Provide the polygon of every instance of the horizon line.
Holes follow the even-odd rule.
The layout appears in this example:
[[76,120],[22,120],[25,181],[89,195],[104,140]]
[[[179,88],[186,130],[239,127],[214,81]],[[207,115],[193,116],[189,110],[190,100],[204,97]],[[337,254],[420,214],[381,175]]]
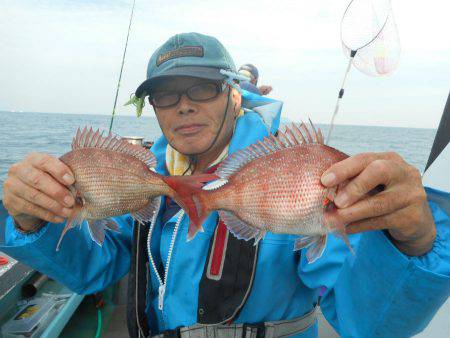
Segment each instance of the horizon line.
[[[8,110],[0,110],[0,113],[14,113],[21,114],[19,113],[30,114],[46,114],[75,115],[96,116],[111,116],[111,114],[93,113],[75,113],[53,112],[26,111]],[[437,130],[437,128],[423,127],[415,127],[399,126],[379,125],[357,124],[351,124],[335,123],[336,126],[345,126],[368,127],[392,128],[415,129]],[[138,118],[136,115],[128,114],[116,114],[115,116],[127,117],[131,117]],[[282,116],[280,121],[286,120],[297,123],[304,122],[302,121],[294,121],[287,117]],[[314,124],[323,125],[329,126],[329,123],[319,122],[314,122]],[[141,118],[149,118],[156,119],[156,116],[146,116],[142,115]]]

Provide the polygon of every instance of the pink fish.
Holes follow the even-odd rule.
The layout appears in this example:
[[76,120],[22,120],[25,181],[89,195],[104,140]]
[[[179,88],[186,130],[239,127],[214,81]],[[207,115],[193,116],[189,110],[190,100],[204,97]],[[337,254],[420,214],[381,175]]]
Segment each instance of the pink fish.
[[[58,242],[57,249],[68,230],[81,224],[83,220],[87,220],[89,233],[94,241],[100,245],[104,242],[105,230],[119,231],[118,225],[111,217],[130,213],[139,223],[151,220],[155,211],[159,208],[156,197],[163,195],[171,197],[181,205],[185,205],[178,198],[176,192],[165,183],[165,177],[153,171],[156,164],[156,158],[150,151],[142,147],[128,143],[128,142],[110,134],[106,138],[99,133],[85,127],[83,131],[78,130],[72,144],[72,150],[61,157],[62,161],[70,167],[75,177],[75,182],[70,189],[75,198],[76,203]],[[172,180],[176,182],[177,178],[173,176]]]
[[[277,136],[272,135],[257,143],[234,153],[225,160],[216,171],[217,179],[205,185],[202,190],[189,186],[189,182],[166,180],[177,192],[188,208],[187,212],[191,220],[189,232],[190,238],[194,237],[197,231],[202,229],[201,224],[211,211],[218,210],[220,217],[229,229],[237,238],[246,240],[255,239],[255,245],[268,231],[274,233],[303,235],[295,241],[294,250],[309,247],[307,253],[308,262],[312,262],[322,255],[326,244],[327,234],[332,231],[344,239],[350,248],[343,224],[338,224],[329,217],[336,210],[334,205],[326,196],[333,196],[337,188],[327,189],[321,183],[320,179],[325,170],[335,163],[349,157],[345,154],[324,144],[322,133],[311,124],[311,131],[302,123],[299,127],[294,125],[283,132],[279,131]],[[192,176],[193,185],[201,182]]]

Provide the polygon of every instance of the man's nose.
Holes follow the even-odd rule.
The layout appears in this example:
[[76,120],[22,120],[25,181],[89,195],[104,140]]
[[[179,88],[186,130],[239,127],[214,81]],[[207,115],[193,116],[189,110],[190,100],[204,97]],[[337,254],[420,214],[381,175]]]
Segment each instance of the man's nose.
[[178,104],[178,113],[181,114],[195,113],[196,111],[196,109],[191,100],[184,94],[183,94],[180,99],[180,100]]

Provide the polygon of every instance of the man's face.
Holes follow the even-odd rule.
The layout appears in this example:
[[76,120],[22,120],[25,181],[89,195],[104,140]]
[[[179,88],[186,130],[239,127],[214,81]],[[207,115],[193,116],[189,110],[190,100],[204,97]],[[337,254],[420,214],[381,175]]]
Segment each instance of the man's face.
[[[228,87],[216,97],[206,101],[198,102],[191,100],[184,94],[176,105],[165,108],[154,107],[159,124],[166,138],[173,147],[183,154],[187,155],[203,153],[209,148],[214,141],[221,127],[225,112],[226,113],[221,132],[214,145],[210,150],[214,150],[218,147],[223,147],[232,135],[234,123],[235,113],[240,107],[240,96],[238,92],[232,89],[227,113],[225,111],[229,88]],[[196,85],[208,82],[210,80],[186,77],[172,77],[164,80],[157,84],[152,94],[155,95],[162,92],[185,92],[186,89]]]
[[242,69],[238,72],[241,74],[249,78],[250,78],[250,83],[256,86],[257,85],[257,81],[258,81],[253,75],[251,72],[245,69]]

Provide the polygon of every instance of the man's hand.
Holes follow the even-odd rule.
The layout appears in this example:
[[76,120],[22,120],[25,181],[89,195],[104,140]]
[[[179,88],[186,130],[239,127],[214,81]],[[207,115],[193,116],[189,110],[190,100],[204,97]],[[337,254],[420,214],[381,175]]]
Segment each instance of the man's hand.
[[[330,187],[341,185],[334,199],[334,203],[338,208],[336,216],[347,225],[346,231],[350,234],[366,231],[387,229],[395,246],[402,252],[411,256],[423,255],[432,248],[436,235],[436,229],[421,180],[420,172],[414,167],[405,162],[402,157],[395,153],[363,153],[348,158],[331,166],[322,176],[321,181],[325,186]],[[382,191],[375,194],[376,188]],[[380,185],[384,189],[379,189]]]
[[259,87],[258,88],[260,92],[260,95],[267,95],[274,89],[270,86],[266,85],[262,85]]
[[4,192],[3,203],[8,212],[15,220],[22,230],[28,231],[34,229],[36,225],[43,220],[51,222],[63,222],[72,212],[71,208],[75,202],[73,197],[67,187],[74,183],[74,176],[70,169],[60,160],[47,154],[33,153],[26,157],[23,161],[13,164],[8,171],[8,176],[4,183]]

